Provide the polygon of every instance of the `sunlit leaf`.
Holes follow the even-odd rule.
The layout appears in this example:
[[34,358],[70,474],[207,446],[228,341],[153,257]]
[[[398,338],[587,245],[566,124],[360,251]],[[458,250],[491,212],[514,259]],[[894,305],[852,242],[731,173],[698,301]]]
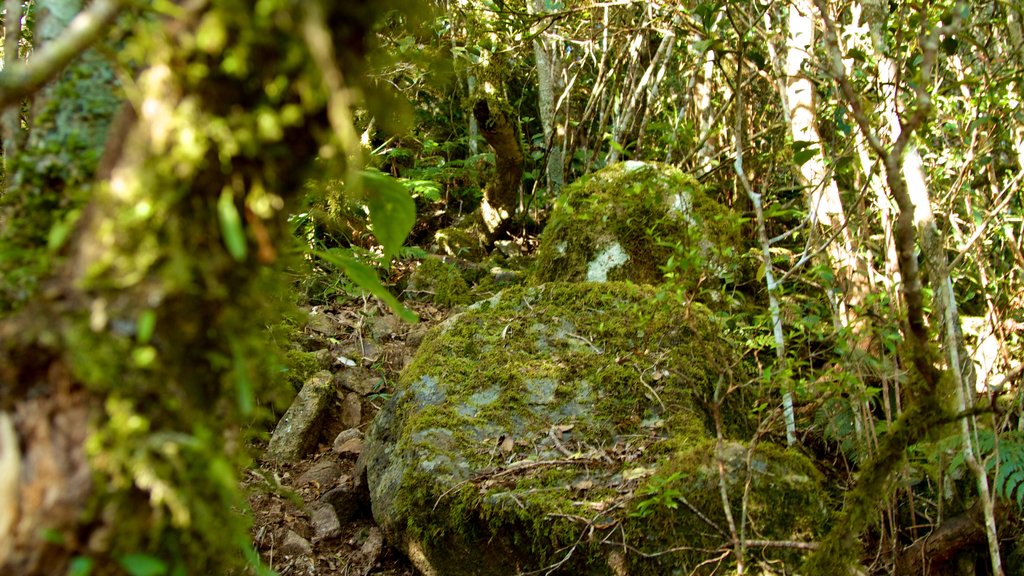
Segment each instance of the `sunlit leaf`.
[[144,344],[148,343],[154,334],[156,322],[156,315],[155,311],[151,309],[147,309],[141,313],[137,321],[137,339],[139,343]]
[[415,223],[416,212],[415,203],[405,188],[399,181],[383,173],[372,171],[364,171],[363,176],[367,205],[370,212],[370,218],[374,233],[384,250],[385,261],[390,261],[398,252]]

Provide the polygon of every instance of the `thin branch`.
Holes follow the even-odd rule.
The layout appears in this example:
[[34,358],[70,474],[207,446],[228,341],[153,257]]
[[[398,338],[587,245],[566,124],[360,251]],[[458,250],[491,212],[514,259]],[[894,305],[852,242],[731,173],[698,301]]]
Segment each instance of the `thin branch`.
[[68,64],[99,39],[107,31],[107,27],[119,14],[128,0],[96,0],[88,8],[73,19],[64,33],[34,53],[28,63],[15,65],[0,72],[0,109],[4,109],[21,101],[35,92],[56,75]]

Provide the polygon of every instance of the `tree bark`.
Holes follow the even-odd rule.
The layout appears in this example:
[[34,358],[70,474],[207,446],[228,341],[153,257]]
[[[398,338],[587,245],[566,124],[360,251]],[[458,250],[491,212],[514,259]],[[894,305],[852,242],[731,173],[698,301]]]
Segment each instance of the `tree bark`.
[[[19,49],[22,32],[21,19],[22,21],[21,0],[5,0],[5,32],[4,55],[4,70],[11,70],[19,61]],[[2,112],[3,148],[5,173],[9,174],[13,167],[13,160],[17,155],[21,138],[20,113],[20,106],[12,106]],[[0,220],[0,229],[2,229],[2,220]],[[0,191],[1,198],[4,191]]]
[[[901,551],[897,559],[895,574],[934,576],[952,573],[950,564],[962,550],[982,544],[986,541],[986,514],[983,503],[980,499],[967,511],[944,522],[928,535]],[[997,506],[996,515],[1001,520],[1005,515],[1005,506]]]
[[489,242],[497,239],[506,232],[510,219],[515,215],[520,193],[524,164],[524,156],[522,148],[518,123],[508,105],[494,98],[481,96],[476,99],[473,106],[473,114],[485,139],[495,152],[496,171],[485,188],[483,201],[480,210],[482,220]]
[[[323,86],[303,43],[302,16],[283,6],[278,14],[260,15],[237,10],[237,2],[195,2],[169,25],[140,19],[136,33],[147,40],[148,65],[136,80],[138,117],[111,136],[109,179],[98,184],[71,237],[65,263],[38,296],[0,326],[0,497],[17,496],[0,503],[1,573],[27,576],[65,574],[73,558],[87,557],[94,562],[92,574],[120,573],[123,556],[140,553],[159,559],[171,573],[212,574],[236,573],[253,555],[235,473],[246,460],[244,431],[252,426],[257,403],[273,390],[263,331],[276,312],[269,294],[282,289],[261,258],[284,233],[284,204],[303,189],[304,169],[329,140],[328,95],[309,86]],[[338,64],[351,78],[362,78],[369,32],[381,8],[367,1],[323,4],[324,26]],[[223,27],[223,38],[236,46],[195,43],[195,26],[211,21]],[[270,128],[249,111],[284,111],[295,113]],[[14,459],[3,428],[11,413],[21,456]],[[222,60],[231,54],[246,74],[227,73]],[[285,78],[283,90],[272,93],[264,88]],[[6,485],[13,471],[19,480],[12,490]],[[198,66],[212,73],[195,76]]]
[[827,243],[825,250],[840,293],[837,314],[838,324],[851,329],[854,348],[866,352],[870,338],[870,331],[865,319],[864,308],[865,300],[870,288],[866,273],[866,264],[857,257],[836,181],[830,177],[825,164],[824,152],[818,131],[814,86],[803,70],[814,46],[814,32],[813,5],[811,0],[797,0],[789,6],[787,47],[785,61],[786,86],[783,100],[788,108],[790,134],[797,151],[810,155],[798,168],[798,177],[806,192],[807,203],[812,224],[827,236],[834,232],[835,239]]
[[[545,140],[545,149],[547,161],[546,170],[548,190],[556,196],[564,185],[564,167],[562,141],[565,127],[558,124],[555,97],[556,81],[561,72],[561,63],[555,57],[554,42],[546,31],[541,31],[534,41],[534,49],[538,79],[538,103]],[[528,7],[535,16],[547,13],[545,0],[532,0]]]

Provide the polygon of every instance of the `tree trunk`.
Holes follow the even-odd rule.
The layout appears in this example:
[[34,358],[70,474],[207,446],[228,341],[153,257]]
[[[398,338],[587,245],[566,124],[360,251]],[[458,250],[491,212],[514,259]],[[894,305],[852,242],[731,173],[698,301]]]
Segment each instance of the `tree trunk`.
[[[380,9],[375,2],[324,3],[323,25],[310,21],[311,6],[258,15],[237,10],[236,2],[199,2],[168,24],[140,20],[136,34],[150,59],[137,80],[138,117],[111,136],[109,180],[99,183],[75,228],[65,264],[38,297],[0,324],[0,498],[0,542],[0,574],[65,575],[72,560],[93,562],[92,574],[121,573],[125,556],[142,554],[160,563],[167,573],[230,574],[254,558],[235,471],[245,462],[246,432],[272,388],[263,329],[275,316],[274,292],[282,288],[263,262],[282,233],[285,201],[303,189],[304,169],[323,147],[319,135],[329,134],[326,94],[308,88],[322,85],[300,39],[306,26],[318,26],[332,45],[327,47],[349,79],[361,78],[368,33]],[[195,26],[202,22],[221,27],[222,34],[196,43]],[[8,443],[7,414],[12,413],[20,454]],[[229,74],[224,57],[247,72]],[[266,113],[291,109],[290,116],[266,117]],[[273,93],[264,86],[285,86]]]
[[811,0],[798,0],[789,6],[787,49],[785,60],[786,87],[784,101],[788,109],[789,126],[795,152],[808,156],[805,161],[799,164],[799,179],[805,190],[812,224],[825,235],[836,234],[835,239],[826,243],[825,250],[841,295],[838,304],[837,316],[839,325],[851,328],[854,348],[867,351],[870,336],[863,309],[869,287],[865,265],[857,256],[853,246],[837,184],[829,175],[825,165],[825,157],[817,127],[814,86],[803,70],[814,46],[814,32],[813,5]]
[[508,104],[491,97],[482,96],[477,98],[473,106],[473,114],[485,139],[495,152],[496,171],[484,191],[484,196],[480,211],[488,241],[493,241],[506,232],[510,220],[515,214],[519,198],[524,167],[524,160],[518,123]]
[[[5,0],[5,7],[4,70],[10,70],[19,60],[19,48],[22,32],[21,19],[22,21],[21,0]],[[0,121],[2,128],[4,167],[5,174],[9,174],[13,167],[13,161],[17,155],[21,138],[20,113],[20,105],[5,110]],[[2,229],[2,220],[0,220],[0,229]],[[1,198],[4,191],[0,191]]]
[[[962,550],[986,543],[986,515],[983,504],[980,500],[966,512],[945,521],[928,535],[901,551],[897,559],[895,574],[938,576],[952,573],[951,564]],[[1005,515],[1005,506],[999,506],[995,513],[1001,520]]]
[[[561,63],[556,58],[558,53],[554,49],[554,42],[548,32],[540,32],[533,43],[538,77],[538,104],[545,140],[545,149],[547,161],[546,170],[548,189],[552,195],[557,195],[564,185],[564,173],[563,148],[564,126],[558,124],[555,96],[556,81],[561,75]],[[545,0],[532,0],[528,7],[533,15],[542,15],[547,12]]]

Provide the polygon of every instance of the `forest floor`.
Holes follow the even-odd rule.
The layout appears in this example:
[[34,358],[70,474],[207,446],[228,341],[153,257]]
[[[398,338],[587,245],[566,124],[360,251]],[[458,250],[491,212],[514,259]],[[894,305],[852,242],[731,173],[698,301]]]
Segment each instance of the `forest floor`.
[[[299,462],[285,465],[262,459],[246,478],[254,520],[253,541],[265,564],[282,576],[368,576],[414,576],[417,572],[402,554],[388,546],[371,516],[368,498],[353,490],[359,448],[339,451],[332,446],[338,434],[355,426],[364,434],[402,369],[410,362],[425,332],[447,316],[447,311],[429,304],[405,303],[422,318],[417,325],[408,325],[371,300],[364,302],[347,302],[313,308],[304,336],[308,337],[304,347],[328,351],[334,364],[336,395],[320,426],[317,449]],[[316,510],[329,501],[339,513],[339,527],[325,527]]]

